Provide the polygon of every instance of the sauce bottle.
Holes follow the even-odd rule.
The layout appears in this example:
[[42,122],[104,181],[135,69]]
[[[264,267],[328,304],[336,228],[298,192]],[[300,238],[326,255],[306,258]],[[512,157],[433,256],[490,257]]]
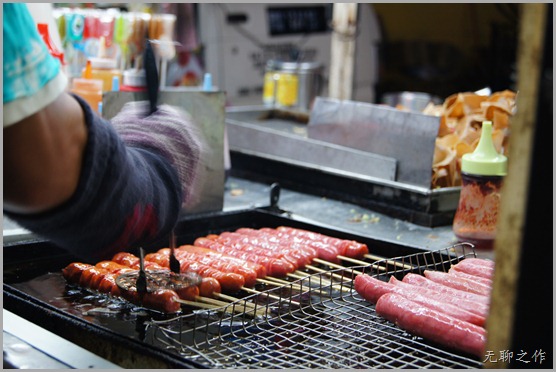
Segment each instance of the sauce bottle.
[[478,144],[474,152],[463,155],[461,167],[462,185],[458,207],[453,222],[453,232],[459,240],[474,244],[477,249],[489,250],[493,248],[500,203],[500,192],[502,187],[503,179],[507,172],[507,158],[497,152],[492,139],[492,122],[485,120],[482,124],[482,133]]
[[72,79],[72,83],[70,91],[78,95],[86,101],[91,107],[95,111],[99,114],[99,105],[102,101],[103,95],[103,82],[97,79],[77,78]]
[[118,62],[114,59],[90,57],[89,60],[91,64],[91,78],[101,80],[103,81],[103,86],[102,88],[103,92],[112,91],[113,77],[117,77],[120,81],[122,77],[121,71],[116,67]]
[[106,41],[104,37],[100,37],[98,57],[90,57],[87,61],[86,65],[82,72],[82,77],[87,78],[102,80],[103,84],[102,90],[105,92],[113,90],[112,84],[116,76],[120,82],[122,78],[122,72],[117,67],[117,60],[115,59],[106,57]]

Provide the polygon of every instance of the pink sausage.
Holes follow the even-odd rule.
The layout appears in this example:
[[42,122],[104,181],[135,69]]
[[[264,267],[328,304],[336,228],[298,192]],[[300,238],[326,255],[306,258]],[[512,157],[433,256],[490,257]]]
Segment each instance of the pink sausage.
[[380,297],[376,305],[376,312],[386,319],[394,323],[401,328],[415,335],[442,345],[449,348],[480,357],[484,356],[486,341],[486,330],[483,328],[470,323],[452,317],[435,310],[429,309],[417,303],[395,293],[389,293]]
[[361,296],[371,303],[375,304],[381,296],[387,293],[396,293],[412,300],[426,307],[454,317],[461,320],[466,321],[479,326],[484,326],[485,322],[485,317],[476,314],[463,309],[461,307],[445,302],[438,298],[434,297],[426,296],[420,293],[417,288],[413,289],[408,287],[397,286],[390,283],[379,280],[368,275],[363,274],[356,277],[354,281],[354,288]]
[[484,318],[488,317],[489,310],[489,306],[486,304],[459,297],[454,296],[450,293],[443,292],[430,288],[407,283],[396,279],[395,277],[391,277],[389,283],[393,284],[396,286],[405,287],[417,291],[425,296],[435,298],[440,301],[452,304]]
[[492,280],[494,273],[494,262],[490,260],[481,259],[475,258],[467,258],[452,266],[454,270],[465,272],[469,274],[478,276]]
[[462,277],[457,277],[444,272],[437,271],[433,271],[425,270],[424,273],[425,277],[431,280],[440,284],[460,290],[484,296],[490,296],[491,288],[483,284],[478,283]]
[[473,275],[460,271],[455,270],[452,268],[450,269],[449,269],[448,273],[455,276],[460,277],[466,278],[470,280],[487,286],[491,288],[492,288],[492,280],[486,278]]
[[474,293],[472,293],[457,289],[435,282],[423,276],[416,274],[408,273],[410,274],[406,274],[402,281],[411,284],[432,289],[436,291],[444,293],[449,294],[457,298],[467,299],[471,301],[488,305],[490,304],[490,297],[481,295]]

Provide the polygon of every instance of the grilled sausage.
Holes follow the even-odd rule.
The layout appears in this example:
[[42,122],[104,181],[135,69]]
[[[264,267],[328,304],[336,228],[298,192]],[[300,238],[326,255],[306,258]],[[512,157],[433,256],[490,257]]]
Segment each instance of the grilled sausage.
[[236,233],[246,237],[245,240],[251,244],[277,252],[283,253],[285,259],[286,259],[293,263],[296,267],[296,269],[305,267],[307,264],[311,264],[313,259],[317,257],[317,251],[308,245],[301,242],[293,237],[285,236],[281,236],[275,229],[267,228],[256,229],[248,228],[241,228],[236,230]]
[[483,358],[486,344],[486,330],[478,326],[452,317],[435,310],[429,309],[417,303],[395,293],[388,293],[380,297],[376,305],[376,312],[383,317],[399,326],[401,328],[415,335],[440,344],[453,349]]
[[81,274],[78,284],[82,287],[91,289],[98,290],[100,283],[103,278],[110,271],[92,266],[84,269]]
[[67,280],[80,285],[86,288],[109,294],[120,296],[137,305],[146,307],[151,309],[168,313],[175,313],[181,310],[180,303],[175,300],[180,298],[176,292],[168,289],[161,289],[140,295],[134,287],[129,290],[121,290],[116,284],[117,273],[111,272],[108,269],[80,263],[74,263],[69,265],[62,270],[62,274]]
[[178,246],[178,250],[182,250],[193,253],[205,255],[213,258],[243,266],[255,271],[257,278],[263,278],[267,275],[266,270],[263,265],[253,262],[242,259],[206,248],[198,246],[190,245],[183,245],[179,247]]
[[[112,261],[128,267],[137,270],[140,268],[140,258],[136,256],[131,253],[125,252],[120,252],[113,256]],[[147,254],[144,260],[144,268],[150,270],[168,270],[169,268],[168,259],[165,265],[161,265],[156,262],[151,261],[147,259]]]
[[101,281],[98,288],[99,292],[110,294],[112,296],[117,297],[121,297],[121,291],[117,284],[116,283],[117,274],[110,273],[106,275],[105,275]]
[[[244,285],[248,287],[252,287],[255,285],[257,277],[257,273],[252,269],[248,267],[239,265],[235,262],[228,261],[202,254],[191,252],[179,248],[175,250],[175,255],[179,262],[184,260],[192,262],[197,262],[214,268],[223,272],[229,272],[238,274],[243,276],[244,280]],[[170,248],[163,248],[158,251],[158,253],[168,255],[170,254]]]
[[273,252],[246,244],[234,246],[222,244],[222,243],[214,239],[204,237],[195,239],[194,245],[197,246],[206,248],[248,261],[263,265],[266,271],[267,275],[280,278],[286,276],[287,274],[295,271],[295,267],[289,262],[282,259],[281,256]]
[[311,263],[316,256],[317,258],[317,252],[312,248],[305,244],[302,244],[298,241],[281,237],[271,233],[272,228],[267,231],[243,228],[244,229],[239,229],[234,233],[226,233],[233,236],[233,239],[280,254],[282,258],[293,264],[296,269],[302,268]]
[[[195,262],[185,260],[181,260],[180,265],[180,271],[183,272],[190,270],[198,274],[203,277],[211,277],[218,280],[223,291],[236,292],[240,290],[245,284],[245,280],[242,275],[235,273],[227,273],[213,268],[207,265]],[[169,256],[163,253],[156,252],[146,255],[145,258],[158,263],[166,263],[167,267],[169,266]]]
[[314,241],[319,241],[334,246],[337,250],[338,254],[341,255],[356,259],[362,259],[364,255],[369,253],[368,248],[365,244],[352,240],[341,239],[310,231],[301,229],[283,226],[279,226],[276,230],[285,232],[289,234],[307,238]]
[[[166,313],[176,313],[181,310],[181,306],[179,302],[179,295],[175,291],[167,289],[158,289],[154,291],[142,295],[140,303],[142,307],[143,306],[162,311]],[[191,289],[198,289],[194,285]]]
[[[116,294],[137,305],[146,307],[151,309],[168,313],[174,313],[180,311],[181,305],[175,300],[180,298],[175,291],[167,289],[160,289],[140,295],[134,287],[127,290],[122,290],[116,284],[116,279],[119,274],[114,272],[110,272],[107,268],[101,268],[90,265],[76,263],[68,265],[63,271],[63,275],[69,278],[74,279],[79,276],[78,284],[84,287],[104,293]],[[80,276],[75,271],[81,271]]]
[[238,292],[244,286],[245,280],[243,276],[239,274],[235,273],[227,272],[223,272],[212,267],[195,262],[191,262],[183,261],[181,264],[182,271],[190,270],[197,273],[203,277],[210,277],[215,279],[219,282],[221,287],[224,292],[231,292],[229,293]]
[[403,282],[429,288],[439,292],[446,293],[456,297],[487,305],[490,304],[490,298],[487,296],[481,295],[474,293],[468,292],[450,287],[444,285],[433,281],[423,276],[415,274],[409,273],[404,276],[402,280]]
[[209,277],[203,277],[201,283],[199,286],[201,296],[206,297],[213,298],[215,293],[221,293],[221,288],[220,283],[216,279]]
[[119,274],[132,271],[137,271],[134,268],[121,264],[117,262],[105,260],[106,261],[101,261],[96,264],[95,267],[105,269],[113,273],[118,274]]
[[70,283],[74,284],[78,284],[82,273],[85,269],[94,266],[89,264],[78,262],[74,262],[76,263],[71,263],[62,269],[62,274],[65,279]]
[[452,304],[470,312],[485,318],[488,316],[489,309],[489,305],[487,304],[460,297],[455,296],[451,293],[447,292],[441,292],[432,288],[421,286],[398,280],[394,277],[390,277],[389,283],[393,284],[396,286],[405,287],[418,292],[430,298],[435,298],[440,301]]
[[455,270],[451,267],[448,272],[449,273],[454,276],[466,278],[474,282],[482,284],[487,286],[491,288],[493,283],[491,279],[489,279],[469,274],[465,272]]
[[436,271],[425,270],[424,273],[425,277],[437,283],[460,290],[484,296],[490,296],[491,288],[487,286],[470,280],[466,278],[453,276],[448,273]]
[[492,280],[494,273],[494,261],[484,259],[474,258],[467,258],[452,266],[454,270],[461,271],[465,272],[469,274],[478,276]]
[[195,301],[196,299],[200,294],[200,287],[196,285],[191,285],[189,286],[173,290],[176,292],[180,299],[192,301]]
[[277,235],[282,239],[295,240],[298,244],[300,243],[310,247],[316,252],[318,258],[334,263],[340,263],[338,256],[343,254],[344,252],[339,251],[336,247],[326,242],[320,241],[315,239],[311,239],[307,236],[301,234],[297,234],[293,233],[293,230],[284,229],[280,230],[277,230]]
[[136,288],[133,287],[127,290],[121,292],[123,297],[130,302],[140,306],[166,313],[176,313],[180,311],[181,307],[178,294],[174,291],[169,289],[158,289],[152,292],[143,293],[143,294],[138,293]]
[[354,289],[364,298],[371,303],[375,304],[381,296],[387,293],[396,293],[424,306],[454,317],[461,320],[466,321],[479,326],[484,326],[485,322],[485,317],[476,314],[463,309],[458,306],[445,302],[438,298],[434,297],[429,297],[420,293],[417,288],[413,289],[406,287],[396,286],[390,283],[382,281],[365,274],[356,275],[354,282]]
[[112,261],[123,265],[129,267],[133,268],[139,266],[139,257],[127,252],[118,252],[112,257]]

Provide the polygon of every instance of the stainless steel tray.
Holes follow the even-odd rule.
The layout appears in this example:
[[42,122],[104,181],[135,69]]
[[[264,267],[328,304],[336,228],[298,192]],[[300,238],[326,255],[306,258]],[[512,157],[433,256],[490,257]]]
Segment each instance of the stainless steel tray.
[[228,108],[226,114],[226,125],[232,164],[232,175],[269,183],[278,182],[284,187],[308,193],[320,195],[368,207],[384,214],[421,225],[431,227],[451,224],[459,201],[460,187],[433,189],[395,181],[396,159],[311,139],[307,135],[308,114],[270,109],[258,106]]

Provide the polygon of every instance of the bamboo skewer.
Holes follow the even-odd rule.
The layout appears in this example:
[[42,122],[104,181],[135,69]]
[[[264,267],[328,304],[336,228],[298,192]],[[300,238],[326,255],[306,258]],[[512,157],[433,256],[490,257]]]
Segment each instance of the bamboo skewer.
[[[252,309],[253,310],[257,311],[257,313],[264,313],[265,311],[263,306],[258,306],[255,304],[248,302],[245,300],[238,299],[234,297],[219,293],[218,297],[234,302],[239,301],[237,306],[244,307],[248,307]],[[243,302],[242,304],[241,302],[242,300]]]
[[327,265],[334,268],[346,270],[351,270],[352,272],[353,273],[358,275],[363,273],[359,271],[350,269],[343,266],[326,261],[318,258],[315,258],[314,261],[321,264],[326,265]]
[[[215,293],[215,296],[232,302],[241,301],[241,299],[227,295],[220,293]],[[253,304],[250,305],[254,306]]]
[[212,304],[218,306],[224,306],[229,305],[229,303],[206,297],[196,296],[195,299],[200,302],[205,303]]
[[[310,277],[311,275],[309,274],[297,271],[293,273],[289,273],[288,276],[293,278],[296,279],[305,279]],[[327,279],[321,278],[316,278],[312,281],[315,282],[320,282],[326,285],[331,285],[334,283],[333,282]]]
[[310,265],[306,265],[306,268],[310,269],[319,273],[324,273],[338,280],[342,281],[347,280],[352,280],[350,279],[338,274],[329,272],[328,270],[323,269]]
[[[312,276],[312,274],[308,274],[308,273],[297,270],[297,271],[292,274],[303,279],[308,278]],[[315,280],[318,281],[329,284],[334,284],[334,282],[330,280],[320,277],[317,279],[316,277]],[[331,275],[335,275],[333,274],[331,273]],[[327,271],[325,270],[324,270],[325,272]]]
[[264,315],[265,311],[262,308],[259,310],[252,308],[248,310],[232,305],[229,303],[216,300],[204,297],[198,296],[197,295],[196,299],[201,299],[206,302],[197,301],[193,301],[180,299],[176,299],[175,301],[188,306],[206,309],[213,310],[220,310],[231,313],[235,312],[242,314],[247,314]]
[[377,261],[382,261],[387,260],[387,263],[391,263],[398,267],[405,269],[413,269],[412,265],[406,264],[392,259],[388,259],[384,257],[369,254],[365,254],[364,257],[367,258]]
[[[325,285],[330,286],[331,288],[345,292],[349,292],[350,291],[349,288],[345,287],[344,288],[341,284],[343,283],[335,283],[328,280],[322,279],[324,278],[318,278],[320,279],[315,279],[315,283],[317,281],[322,281],[326,283]],[[306,278],[310,275],[306,275],[302,277],[305,278]],[[322,270],[325,272],[327,270],[319,269]],[[336,274],[332,274],[338,276],[340,276]],[[318,291],[321,293],[322,295],[322,291]]]
[[299,302],[291,300],[288,301],[287,298],[273,295],[265,292],[262,292],[248,288],[244,288],[245,291],[256,294],[263,295],[267,296],[267,297],[275,300],[281,302],[288,302],[295,305],[300,306],[302,305]]
[[[299,285],[299,284],[276,278],[270,277],[272,279],[276,281],[274,282],[269,280],[261,279],[256,279],[261,283],[276,286],[285,286],[285,285],[289,286],[293,289],[301,291],[303,290],[303,286]],[[323,294],[324,292],[320,290],[312,288],[308,286],[304,286],[308,289],[305,290],[309,289],[313,292]],[[245,287],[242,287],[243,290],[245,290]]]
[[375,263],[371,263],[355,259],[339,255],[338,258],[342,260],[350,262],[360,266],[371,266],[375,267],[378,271],[386,271],[386,268]]
[[[266,279],[259,278],[255,280],[260,283],[265,284],[271,285],[278,286],[285,284],[290,284],[289,282],[285,281],[279,282],[279,279],[270,277],[270,278],[274,280],[268,280],[269,277],[266,277]],[[244,290],[245,290],[245,287],[240,288]]]
[[220,306],[215,305],[201,302],[194,301],[181,299],[175,299],[174,301],[178,302],[178,303],[194,307],[196,307],[208,309],[216,309],[220,307]]
[[247,292],[256,294],[265,295],[270,298],[274,299],[278,301],[281,301],[282,299],[281,297],[273,295],[263,292],[248,288],[243,288],[243,290]]
[[371,254],[365,254],[364,257],[370,259],[377,261],[383,260],[386,258],[384,257]]

